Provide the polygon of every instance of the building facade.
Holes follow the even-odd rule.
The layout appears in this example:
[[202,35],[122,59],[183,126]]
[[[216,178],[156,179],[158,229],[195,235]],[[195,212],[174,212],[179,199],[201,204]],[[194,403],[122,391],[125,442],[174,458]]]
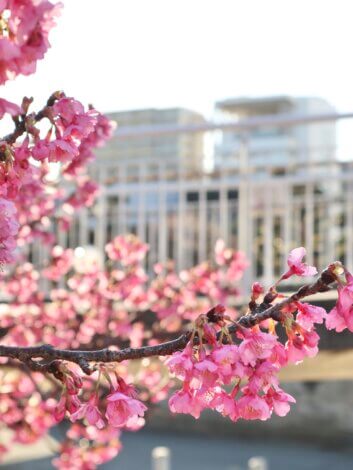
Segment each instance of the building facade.
[[[137,164],[156,161],[161,161],[168,167],[174,169],[180,166],[190,171],[200,172],[203,168],[203,158],[204,150],[203,135],[195,133],[191,134],[185,133],[159,133],[154,130],[160,128],[179,127],[203,124],[205,120],[202,114],[182,108],[152,109],[146,109],[123,111],[109,114],[110,119],[116,121],[121,128],[132,131],[134,138],[124,139],[117,133],[105,148],[104,147],[97,152],[97,159],[102,160],[110,159],[119,162],[133,161]],[[126,176],[136,176],[138,170],[136,169]]]
[[[321,268],[334,259],[340,259],[353,268],[353,166],[349,163],[341,164],[336,157],[335,128],[337,120],[352,117],[352,115],[337,115],[328,107],[329,112],[313,112],[309,106],[306,114],[290,113],[266,114],[259,116],[257,111],[251,116],[231,122],[213,123],[202,120],[185,125],[165,124],[122,125],[122,119],[116,136],[91,167],[92,176],[103,186],[95,207],[81,212],[72,229],[61,241],[66,246],[96,246],[102,253],[106,242],[118,234],[134,233],[151,246],[145,267],[151,271],[154,263],[174,259],[179,269],[187,268],[212,256],[214,244],[218,238],[223,238],[228,245],[245,252],[250,262],[250,267],[244,280],[246,290],[255,277],[269,286],[285,267],[286,255],[291,248],[302,245],[307,248],[309,262]],[[281,138],[286,135],[296,150],[287,161],[277,160],[278,145],[270,146],[269,141],[275,142],[273,128]],[[158,146],[158,138],[163,142],[191,142],[190,146],[198,149],[188,162],[182,146],[167,154],[153,149]],[[215,165],[212,170],[203,170],[205,135],[213,137]],[[152,135],[154,144],[144,150],[136,144],[136,140],[149,143]],[[236,143],[242,139],[241,149],[227,153],[231,142]],[[308,156],[317,151],[317,147],[321,147],[321,158],[312,159]],[[259,135],[268,142],[261,151]],[[220,164],[220,157],[227,159],[228,164]],[[285,159],[290,150],[283,145]],[[325,128],[329,134],[320,138]]]
[[262,122],[259,126],[246,127],[243,132],[235,131],[222,133],[219,137],[215,147],[215,167],[240,165],[242,148],[246,146],[251,159],[248,164],[258,172],[287,173],[296,172],[298,165],[309,164],[316,165],[330,162],[335,153],[336,143],[336,121],[313,123],[309,123],[285,126],[276,124],[265,126],[266,119],[272,119],[277,116],[296,117],[314,116],[330,113],[335,113],[335,109],[326,101],[320,98],[311,97],[295,98],[287,96],[274,96],[262,98],[245,98],[227,99],[216,103],[215,110],[216,118],[222,122],[228,121],[241,123]]

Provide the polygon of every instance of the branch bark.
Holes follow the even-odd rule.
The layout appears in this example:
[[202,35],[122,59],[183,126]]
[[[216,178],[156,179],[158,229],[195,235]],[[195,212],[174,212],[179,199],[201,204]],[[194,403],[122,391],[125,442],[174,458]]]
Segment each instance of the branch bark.
[[[15,143],[18,138],[24,134],[27,130],[26,118],[27,114],[26,113],[15,119],[15,127],[14,131],[0,139],[2,141],[4,141],[11,145]],[[46,105],[40,111],[33,115],[33,124],[37,123],[47,116],[48,108],[52,107],[55,102],[58,98],[58,92],[56,92],[51,95],[47,101]]]
[[[192,332],[190,331],[173,340],[156,345],[137,348],[126,348],[118,351],[109,349],[109,347],[103,349],[90,351],[57,349],[47,344],[32,347],[0,346],[0,357],[5,357],[17,360],[27,365],[32,370],[51,373],[58,377],[59,371],[58,365],[61,360],[72,362],[78,364],[85,373],[90,374],[92,370],[89,365],[90,362],[121,362],[125,360],[140,359],[155,356],[165,356],[170,355],[177,351],[184,349],[191,337]],[[235,333],[240,327],[249,328],[254,326],[267,319],[271,318],[277,321],[281,321],[281,311],[283,307],[291,303],[296,302],[310,295],[329,290],[331,285],[336,279],[331,270],[327,267],[314,283],[305,285],[292,295],[273,305],[261,304],[255,312],[251,314],[244,315],[237,320],[229,329],[229,333]],[[40,359],[45,361],[44,364],[33,359]],[[197,345],[198,340],[197,335],[194,340]]]

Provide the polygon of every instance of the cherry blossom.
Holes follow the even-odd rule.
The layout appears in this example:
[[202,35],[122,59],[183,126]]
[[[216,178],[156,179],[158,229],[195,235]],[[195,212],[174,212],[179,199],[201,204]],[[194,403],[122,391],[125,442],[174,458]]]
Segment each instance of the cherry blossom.
[[262,332],[256,329],[250,330],[243,329],[239,334],[240,336],[244,338],[239,347],[239,353],[242,360],[244,364],[254,366],[258,359],[265,359],[270,357],[273,349],[277,343],[277,339],[274,335],[267,333]]
[[99,429],[103,428],[105,424],[97,405],[98,401],[98,395],[93,395],[87,403],[81,404],[77,410],[71,415],[71,419],[73,422],[80,419],[85,418],[90,425],[95,425]]
[[20,106],[19,106],[4,99],[0,98],[0,119],[2,119],[6,113],[13,117],[14,116],[20,115],[23,111]]
[[49,279],[56,281],[60,280],[70,269],[72,267],[73,259],[73,252],[70,248],[65,250],[59,246],[54,246],[51,252],[52,259],[49,267],[43,270],[43,275]]
[[172,395],[169,400],[169,407],[172,413],[177,413],[190,414],[195,418],[199,418],[202,410],[205,408],[203,401],[199,399],[198,395],[196,390],[192,390],[186,382],[183,390],[179,390]]
[[15,0],[2,0],[0,5],[1,19],[1,28],[0,49],[1,53],[0,68],[0,82],[1,84],[19,74],[29,75],[35,71],[36,67],[36,62],[43,57],[49,46],[48,35],[50,30],[54,25],[54,18],[59,14],[59,4],[55,5],[46,0],[25,0],[21,1]]
[[193,353],[192,346],[188,345],[184,350],[180,352],[176,352],[167,359],[166,364],[171,372],[177,377],[182,380],[184,380],[191,375],[191,373],[194,367]]
[[13,261],[13,252],[16,246],[16,239],[15,237],[19,229],[19,225],[16,219],[16,210],[15,206],[13,202],[5,199],[0,198],[0,265]]
[[147,407],[141,402],[119,391],[113,390],[107,397],[108,402],[105,416],[111,426],[120,428],[126,426],[131,426],[137,422],[139,417],[143,417]]
[[243,419],[250,420],[258,420],[264,421],[270,418],[271,414],[271,409],[267,402],[265,398],[255,394],[249,393],[245,393],[238,401],[238,406],[239,414]]
[[296,305],[298,309],[298,313],[296,319],[297,322],[304,328],[308,330],[312,328],[315,323],[322,324],[326,318],[327,314],[324,308],[306,303],[302,303],[298,302]]
[[285,392],[278,387],[274,388],[270,388],[265,395],[265,399],[268,404],[273,410],[277,415],[282,417],[287,415],[290,410],[290,403],[294,403],[296,402],[295,398]]
[[326,327],[330,330],[334,329],[338,332],[340,332],[347,328],[353,333],[353,276],[347,271],[345,275],[346,281],[346,285],[338,284],[338,298],[337,302],[335,306],[328,314],[326,320]]
[[306,251],[304,247],[300,247],[292,250],[289,255],[287,262],[290,269],[284,274],[283,274],[281,279],[286,279],[294,275],[301,276],[312,276],[317,274],[317,269],[302,262],[302,260],[306,254]]
[[107,244],[106,251],[110,259],[120,261],[123,266],[135,264],[141,261],[144,257],[149,247],[145,244],[140,242],[137,237],[133,235],[127,236],[119,236],[115,238],[112,242]]
[[306,330],[299,325],[300,324],[295,324],[291,330],[287,331],[288,336],[288,340],[286,344],[287,356],[289,362],[298,363],[302,361],[306,357],[313,357],[317,355],[318,351],[318,343],[320,338],[318,334],[313,330]]

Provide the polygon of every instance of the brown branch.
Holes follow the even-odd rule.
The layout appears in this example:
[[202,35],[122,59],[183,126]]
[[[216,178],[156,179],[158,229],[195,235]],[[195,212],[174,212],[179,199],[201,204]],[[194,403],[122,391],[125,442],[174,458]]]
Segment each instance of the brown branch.
[[[111,350],[108,348],[88,351],[55,349],[50,345],[45,345],[29,347],[4,346],[0,346],[0,357],[6,357],[18,360],[28,365],[32,370],[51,373],[60,378],[59,361],[62,360],[77,363],[85,373],[90,374],[92,370],[89,365],[90,362],[121,362],[125,360],[138,359],[156,356],[165,356],[170,355],[177,351],[184,349],[190,339],[192,333],[189,331],[176,339],[153,346],[146,346],[138,348],[127,348],[117,351]],[[254,313],[242,316],[229,328],[230,333],[234,333],[240,327],[249,328],[267,319],[271,318],[277,321],[281,321],[281,311],[283,307],[291,303],[296,302],[310,295],[329,290],[329,285],[335,282],[336,278],[329,268],[322,272],[318,279],[314,283],[305,285],[292,295],[276,304],[266,307],[266,303],[261,304]],[[34,360],[39,358],[47,362],[42,363]],[[196,345],[198,341],[197,336],[194,341]]]
[[[27,131],[27,119],[26,121],[27,116],[26,112],[20,116],[18,116],[14,119],[15,127],[13,132],[3,137],[0,141],[4,141],[11,145],[15,143],[17,139]],[[59,99],[60,92],[56,92],[51,95],[47,101],[46,105],[40,111],[33,115],[32,119],[33,119],[32,125],[42,120],[43,118],[48,117],[48,112],[49,108],[53,106],[55,102]],[[27,103],[29,105],[32,100],[31,98]]]
[[[265,303],[261,304],[255,311],[253,314],[243,316],[236,322],[240,325],[247,328],[251,327],[267,319],[271,318],[277,321],[280,321],[280,313],[283,307],[291,303],[297,302],[306,297],[321,292],[325,292],[329,290],[329,286],[335,282],[336,278],[330,268],[326,268],[314,283],[302,286],[299,290],[287,298],[276,304],[269,306]],[[237,325],[229,328],[231,332],[236,331]]]

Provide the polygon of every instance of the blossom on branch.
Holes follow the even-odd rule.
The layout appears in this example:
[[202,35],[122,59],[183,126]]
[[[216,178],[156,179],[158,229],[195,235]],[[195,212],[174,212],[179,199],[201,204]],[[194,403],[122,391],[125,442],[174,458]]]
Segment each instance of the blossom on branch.
[[36,71],[36,62],[43,57],[50,45],[48,38],[49,32],[55,24],[54,19],[59,14],[60,4],[55,5],[46,0],[0,0],[0,85],[20,74],[28,75]]
[[16,246],[16,238],[15,238],[19,228],[19,225],[16,219],[16,209],[14,203],[5,199],[0,198],[0,265],[7,263],[13,262],[13,252]]
[[337,289],[338,291],[338,298],[337,302],[335,306],[328,314],[326,320],[326,327],[330,330],[334,329],[338,332],[340,332],[347,328],[349,331],[353,332],[353,275],[346,271],[345,276],[346,281],[345,285],[339,284]]
[[292,250],[288,256],[287,263],[290,269],[286,273],[282,275],[281,280],[287,279],[293,275],[302,276],[313,276],[317,274],[317,270],[314,266],[310,266],[303,262],[302,260],[306,254],[306,251],[304,247],[300,247]]

